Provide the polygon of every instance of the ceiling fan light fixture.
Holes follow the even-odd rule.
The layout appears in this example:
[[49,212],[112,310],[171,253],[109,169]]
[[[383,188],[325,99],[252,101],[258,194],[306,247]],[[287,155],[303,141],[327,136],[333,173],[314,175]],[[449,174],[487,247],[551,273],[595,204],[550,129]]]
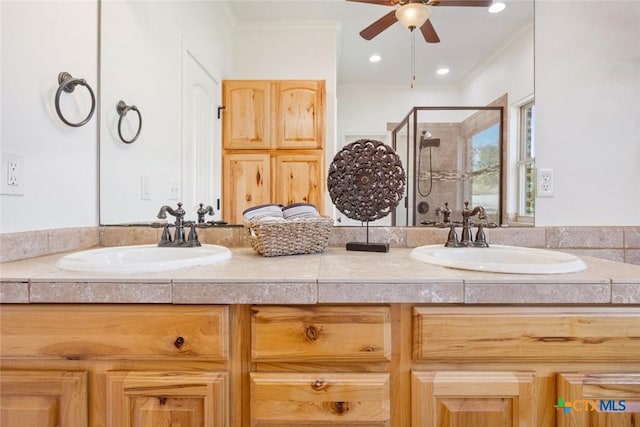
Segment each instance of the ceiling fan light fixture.
[[399,22],[406,28],[412,30],[416,28],[419,28],[426,22],[430,15],[430,7],[422,3],[407,3],[397,9],[395,15]]

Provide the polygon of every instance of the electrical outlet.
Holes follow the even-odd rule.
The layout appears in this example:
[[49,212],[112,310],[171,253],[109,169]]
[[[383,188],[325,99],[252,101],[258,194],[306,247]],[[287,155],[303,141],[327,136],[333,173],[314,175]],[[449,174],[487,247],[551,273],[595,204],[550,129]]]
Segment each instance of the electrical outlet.
[[554,182],[553,169],[538,169],[536,174],[537,182],[537,190],[536,197],[554,197]]
[[13,153],[3,152],[2,155],[2,185],[0,194],[9,195],[24,195],[24,180],[23,176],[24,162],[24,156]]

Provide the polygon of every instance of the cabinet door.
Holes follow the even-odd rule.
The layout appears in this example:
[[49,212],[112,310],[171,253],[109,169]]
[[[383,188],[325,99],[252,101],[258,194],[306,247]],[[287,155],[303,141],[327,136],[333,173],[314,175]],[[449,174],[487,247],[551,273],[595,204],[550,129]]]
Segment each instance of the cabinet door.
[[275,147],[279,149],[306,149],[323,148],[324,144],[325,124],[325,81],[281,81],[276,84],[276,114],[275,118],[276,134]]
[[88,425],[87,376],[86,372],[54,371],[1,371],[0,376],[0,425],[4,427],[24,427],[29,426],[48,427],[69,426],[80,427]]
[[284,205],[300,202],[312,203],[321,209],[322,205],[323,189],[323,180],[324,162],[323,153],[279,155],[275,157],[275,201]]
[[271,198],[270,183],[270,154],[228,154],[224,155],[223,170],[223,219],[231,224],[242,224],[243,219],[242,212],[249,207],[269,203]]
[[535,410],[534,373],[522,372],[437,371],[439,372],[412,372],[412,427],[436,427],[463,426],[486,427],[502,426],[537,427]]
[[597,427],[604,426],[627,427],[637,427],[640,422],[640,373],[559,373],[557,387],[556,419],[558,427]]
[[185,373],[140,371],[113,371],[107,373],[107,427],[220,427],[228,425],[227,393],[228,395],[227,374],[219,372],[193,372]]
[[324,426],[332,424],[342,426],[390,426],[390,399],[389,374],[378,373],[251,373],[251,426]]
[[224,101],[223,120],[223,145],[225,149],[261,149],[270,148],[271,140],[271,99],[270,90],[271,84],[267,81],[252,81],[223,81],[223,97]]

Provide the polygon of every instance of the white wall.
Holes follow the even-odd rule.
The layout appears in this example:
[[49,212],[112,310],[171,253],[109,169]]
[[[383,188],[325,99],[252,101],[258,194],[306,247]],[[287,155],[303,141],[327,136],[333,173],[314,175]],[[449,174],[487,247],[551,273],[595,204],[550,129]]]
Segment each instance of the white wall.
[[534,58],[532,54],[534,47],[534,30],[531,26],[523,29],[521,33],[516,38],[506,41],[502,49],[492,57],[486,59],[474,73],[468,77],[462,88],[462,102],[466,105],[485,105],[503,95],[508,93],[511,102],[533,95],[534,71]]
[[492,57],[487,59],[468,79],[462,90],[463,105],[486,105],[506,93],[508,94],[508,108],[505,112],[507,119],[507,163],[503,165],[507,178],[507,186],[505,190],[507,198],[506,202],[507,214],[514,214],[518,212],[518,194],[519,190],[518,169],[516,163],[518,159],[519,125],[519,108],[526,101],[532,100],[534,96],[534,34],[534,28],[531,26],[523,29],[519,35],[513,39],[506,41],[502,49]]
[[259,79],[266,80],[289,79],[307,79],[326,80],[326,145],[330,152],[335,142],[336,128],[336,105],[337,41],[339,27],[337,23],[307,23],[303,26],[275,22],[266,24],[258,23],[240,24],[237,28],[234,56],[234,79]]
[[554,169],[554,198],[536,198],[536,224],[541,226],[550,225],[640,225],[640,73],[640,3],[634,0],[597,2],[587,1],[552,1],[538,0],[536,4],[536,27],[535,42],[536,64],[535,82],[536,86],[537,142],[536,167]]
[[[289,24],[273,23],[266,24],[256,23],[239,25],[236,34],[234,79],[259,79],[263,80],[296,79],[326,80],[326,161],[327,168],[333,158],[337,139],[336,122],[336,107],[337,39],[340,29],[337,23],[323,22],[318,24],[306,23],[303,27]],[[329,212],[332,205],[327,194],[325,201],[325,211]]]
[[340,136],[347,134],[369,133],[387,134],[387,122],[400,122],[410,111],[415,106],[431,106],[460,105],[460,91],[456,88],[441,89],[435,88],[417,88],[411,89],[407,86],[399,87],[373,87],[349,85],[340,85],[338,96],[338,127]]
[[[100,223],[105,224],[153,221],[160,207],[165,204],[175,206],[178,201],[184,201],[188,219],[195,219],[194,205],[179,190],[181,186],[181,166],[183,57],[186,48],[220,85],[222,77],[231,74],[232,29],[225,11],[219,2],[185,1],[144,2],[138,1],[102,1],[101,87],[102,120],[100,134]],[[139,138],[130,145],[120,141],[117,129],[119,118],[115,106],[120,99],[138,107],[144,121]],[[128,112],[123,124],[130,123],[130,132],[124,135],[129,141],[135,134],[138,125],[136,112]],[[141,179],[143,175],[149,178],[149,198],[141,199]],[[200,201],[206,204],[215,204],[213,199]],[[216,143],[221,144],[220,135],[216,135]]]
[[[86,126],[76,128],[68,127],[59,120],[54,109],[54,98],[58,86],[57,77],[59,72],[67,71],[77,78],[84,78],[97,94],[98,25],[98,2],[92,0],[43,2],[2,0],[0,4],[2,41],[1,54],[2,61],[1,88],[2,124],[0,132],[1,150],[24,156],[23,182],[24,196],[0,196],[0,233],[55,228],[91,226],[98,225],[97,150],[97,112]],[[78,87],[74,94],[62,94],[62,108],[69,121],[81,121],[89,111],[89,95],[84,88]],[[6,172],[3,164],[2,175]]]

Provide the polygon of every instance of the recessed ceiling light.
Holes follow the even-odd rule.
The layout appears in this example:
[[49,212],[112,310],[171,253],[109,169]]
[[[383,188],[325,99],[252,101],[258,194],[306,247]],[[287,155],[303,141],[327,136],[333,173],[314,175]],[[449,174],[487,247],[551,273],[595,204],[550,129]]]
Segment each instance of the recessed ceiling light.
[[445,75],[449,73],[451,69],[444,67],[439,69],[435,72],[439,75]]
[[506,6],[505,3],[499,2],[493,2],[489,7],[488,9],[489,13],[498,13],[504,10]]
[[374,54],[369,57],[369,61],[374,63],[376,62],[380,62],[381,60],[381,56],[377,54]]

